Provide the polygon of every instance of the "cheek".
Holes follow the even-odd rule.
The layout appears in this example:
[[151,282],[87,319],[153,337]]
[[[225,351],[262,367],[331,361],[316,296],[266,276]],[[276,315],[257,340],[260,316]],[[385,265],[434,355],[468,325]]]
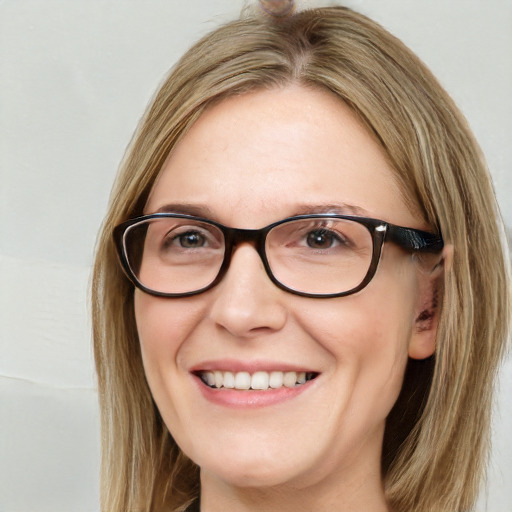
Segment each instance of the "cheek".
[[383,415],[387,415],[388,410],[396,400],[402,384],[403,376],[408,357],[408,347],[413,334],[415,311],[416,284],[413,273],[406,268],[398,268],[388,276],[383,272],[360,293],[327,301],[313,301],[301,317],[301,325],[331,356],[340,375],[345,375],[352,388],[352,402],[360,404],[365,403],[382,409]]
[[151,381],[151,373],[158,371],[158,367],[166,363],[176,363],[180,348],[191,332],[201,320],[204,315],[204,311],[197,301],[190,299],[170,299],[154,297],[136,289],[134,299],[135,316],[145,370],[149,380]]
[[302,316],[301,323],[304,329],[308,331],[332,354],[340,356],[344,354],[369,358],[402,352],[406,354],[414,323],[414,310],[412,297],[408,298],[399,294],[362,294],[340,298],[328,303],[313,303],[309,305],[307,312]]

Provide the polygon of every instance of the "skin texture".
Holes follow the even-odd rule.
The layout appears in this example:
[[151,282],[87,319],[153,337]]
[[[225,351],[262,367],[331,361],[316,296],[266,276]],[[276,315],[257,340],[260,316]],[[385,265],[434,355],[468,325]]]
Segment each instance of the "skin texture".
[[[201,467],[202,511],[282,510],[387,510],[380,477],[380,458],[385,419],[399,394],[407,357],[424,358],[434,353],[435,321],[420,314],[431,306],[434,275],[419,267],[416,259],[392,244],[385,244],[378,270],[370,285],[355,295],[332,299],[301,298],[276,288],[267,277],[254,247],[244,244],[235,252],[229,271],[221,283],[210,291],[189,298],[171,299],[153,297],[135,290],[135,312],[148,382],[165,423],[183,451]],[[171,204],[187,205],[186,210],[238,228],[257,228],[323,204],[325,212],[337,204],[342,212],[363,214],[408,227],[429,228],[406,207],[382,150],[347,106],[328,92],[293,86],[256,92],[224,100],[204,113],[168,158],[145,206],[148,214]],[[269,406],[233,408],[210,402],[199,390],[202,385],[190,371],[219,361],[223,364],[291,365],[320,373],[299,395]]]

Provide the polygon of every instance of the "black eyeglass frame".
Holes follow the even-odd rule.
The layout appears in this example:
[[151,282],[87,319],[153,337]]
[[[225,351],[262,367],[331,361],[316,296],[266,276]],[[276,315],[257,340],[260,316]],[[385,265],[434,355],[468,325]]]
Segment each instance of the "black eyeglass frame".
[[[113,236],[117,251],[123,270],[130,281],[138,288],[144,292],[154,296],[173,298],[192,296],[202,293],[216,286],[222,279],[229,268],[232,256],[237,246],[243,243],[252,243],[263,263],[266,272],[271,281],[281,289],[296,295],[312,298],[330,298],[346,296],[356,293],[366,287],[375,275],[379,262],[384,242],[392,242],[408,251],[424,253],[438,253],[444,248],[444,242],[440,235],[416,229],[399,226],[378,219],[356,216],[324,213],[299,215],[285,218],[260,229],[242,229],[229,227],[212,220],[191,215],[174,213],[156,213],[138,217],[121,223],[114,228]],[[353,221],[365,226],[371,234],[373,247],[371,263],[365,277],[359,285],[347,291],[327,294],[317,294],[298,291],[283,284],[274,276],[267,258],[265,248],[266,237],[273,228],[282,224],[303,219],[337,219]],[[212,225],[218,228],[223,234],[225,247],[224,258],[217,275],[213,281],[203,288],[189,292],[177,293],[167,293],[149,289],[138,280],[130,266],[128,259],[125,242],[125,234],[128,228],[140,223],[159,218],[174,218],[187,219]]]

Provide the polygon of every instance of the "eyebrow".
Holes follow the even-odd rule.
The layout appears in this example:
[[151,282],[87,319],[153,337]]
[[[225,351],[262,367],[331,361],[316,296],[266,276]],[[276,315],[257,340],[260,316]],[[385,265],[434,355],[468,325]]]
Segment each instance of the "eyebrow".
[[329,203],[327,204],[318,204],[314,205],[308,204],[299,205],[295,212],[292,216],[314,214],[322,214],[327,213],[343,215],[369,216],[369,212],[361,207],[344,203]]
[[207,205],[197,205],[186,203],[173,203],[171,204],[167,204],[157,209],[154,213],[175,213],[195,216],[200,217],[211,218],[215,217],[212,211]]
[[[368,211],[361,207],[344,203],[327,203],[323,204],[301,204],[295,207],[294,211],[289,216],[323,214],[353,215],[360,216],[370,216]],[[205,205],[200,204],[182,203],[169,203],[158,208],[154,213],[175,213],[196,216],[216,220],[216,216],[211,208]]]

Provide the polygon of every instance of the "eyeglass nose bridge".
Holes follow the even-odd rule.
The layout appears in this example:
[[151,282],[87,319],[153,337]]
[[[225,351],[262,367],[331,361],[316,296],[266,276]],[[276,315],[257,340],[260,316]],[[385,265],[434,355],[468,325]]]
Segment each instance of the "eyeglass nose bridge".
[[254,247],[260,258],[268,276],[273,282],[277,282],[271,271],[267,259],[265,249],[265,243],[266,237],[270,228],[254,229],[243,229],[239,228],[223,227],[223,231],[225,247],[224,259],[218,274],[211,286],[217,284],[224,276],[228,270],[234,253],[241,244],[248,243]]

